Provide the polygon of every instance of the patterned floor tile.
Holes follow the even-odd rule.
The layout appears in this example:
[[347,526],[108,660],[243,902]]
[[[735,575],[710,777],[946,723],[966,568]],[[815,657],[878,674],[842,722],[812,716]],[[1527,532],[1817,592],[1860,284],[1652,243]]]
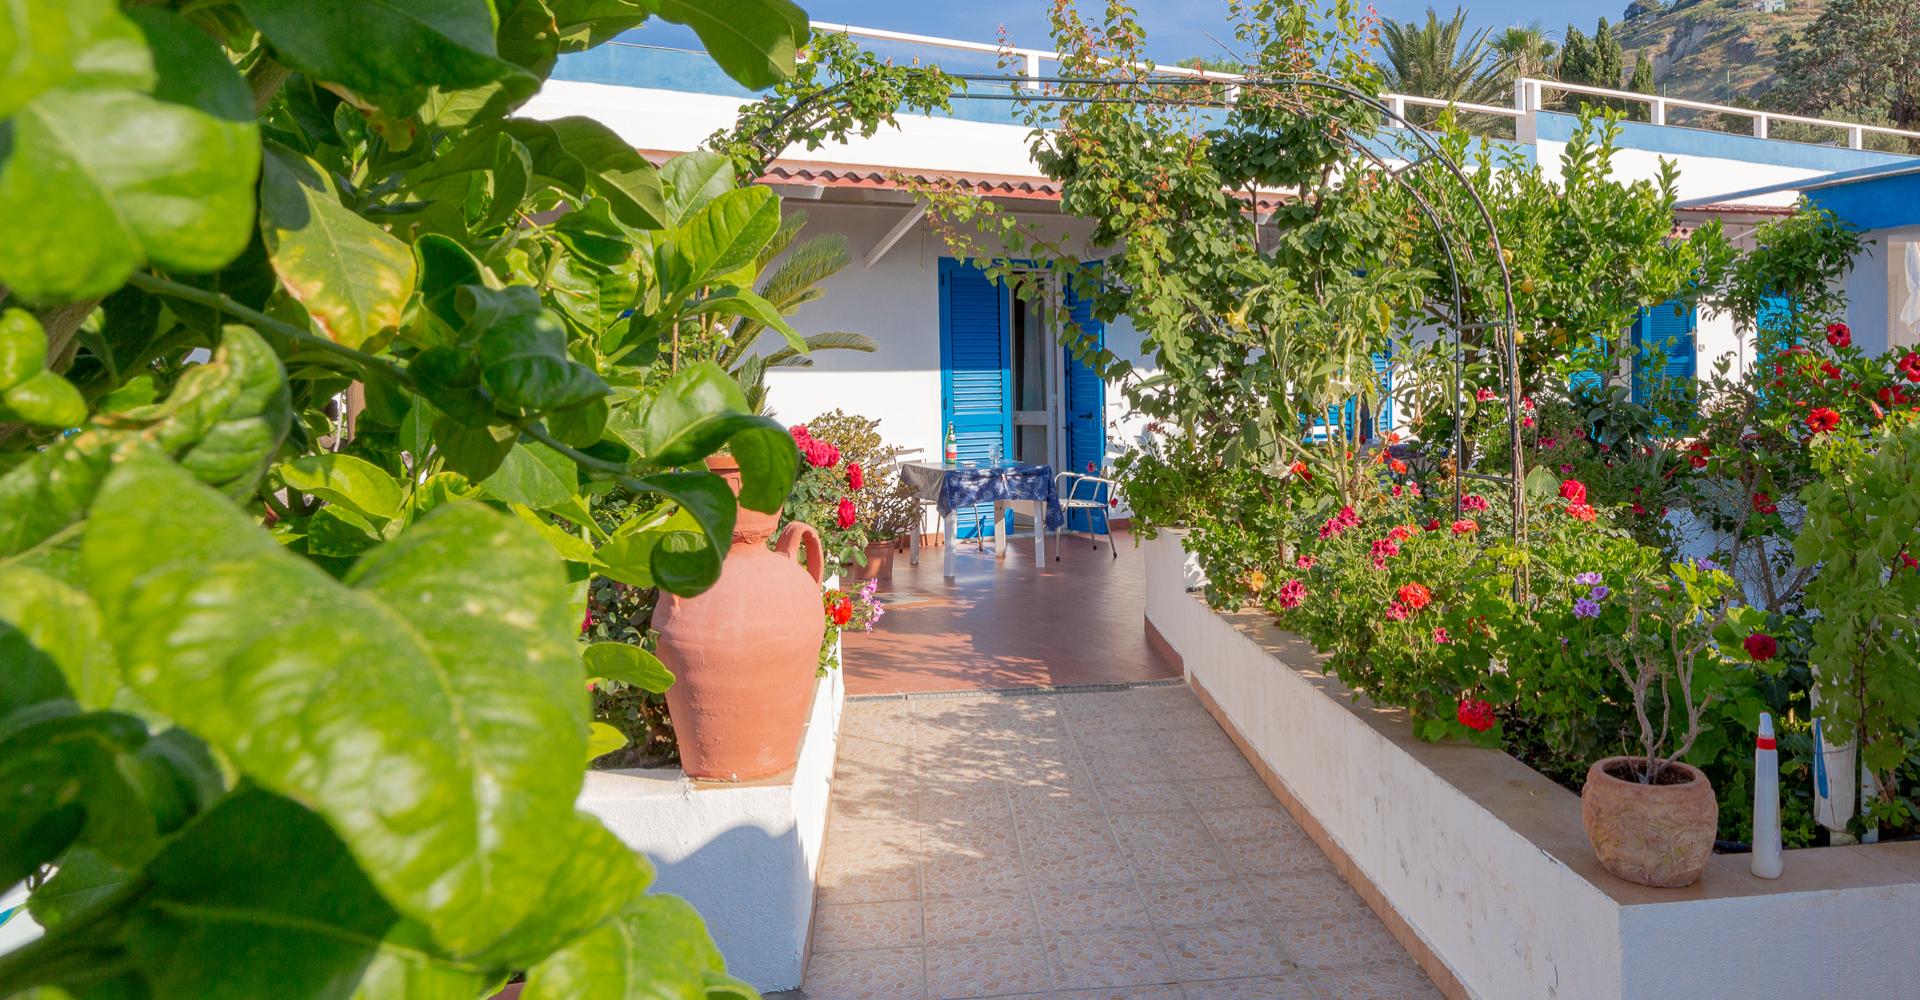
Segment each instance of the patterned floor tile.
[[1202,813],[1202,820],[1215,837],[1221,841],[1254,839],[1284,841],[1315,850],[1312,840],[1290,815],[1276,805],[1213,810]]
[[1163,931],[1162,942],[1180,980],[1223,979],[1282,974],[1294,968],[1281,941],[1266,925],[1249,922],[1224,922],[1200,926],[1171,928]]
[[1044,948],[1037,940],[1016,943],[936,946],[926,948],[927,993],[937,1000],[994,996],[1003,994],[1028,993],[1050,989],[1052,983]]
[[1107,813],[1116,816],[1133,813],[1156,812],[1192,812],[1178,782],[1162,781],[1111,781],[1102,776],[1096,778],[1095,788]]
[[1164,927],[1193,926],[1227,921],[1266,922],[1272,919],[1264,898],[1236,880],[1207,882],[1142,885],[1141,895],[1155,924]]
[[816,908],[813,929],[814,950],[818,953],[866,949],[916,946],[922,943],[922,904],[916,900],[824,905]]
[[893,949],[814,954],[808,965],[803,990],[808,1000],[927,1000],[922,948]]
[[1057,987],[1064,989],[1106,988],[1169,983],[1173,981],[1172,968],[1154,931],[1142,929],[1061,934],[1048,940],[1047,948]]
[[1282,943],[1301,968],[1314,969],[1350,968],[1391,958],[1404,958],[1404,952],[1385,926],[1370,911],[1357,914],[1288,920],[1274,925]]
[[1342,916],[1365,912],[1368,908],[1362,899],[1343,878],[1330,868],[1284,875],[1252,877],[1245,879],[1248,888],[1259,896],[1277,921]]
[[1309,990],[1302,996],[1316,1000],[1442,1000],[1442,994],[1427,976],[1408,958],[1382,964],[1345,970],[1306,970],[1296,974],[1299,982]]
[[1251,773],[1190,780],[1182,783],[1182,789],[1191,804],[1203,811],[1254,806],[1273,806],[1276,802],[1273,794],[1257,776]]
[[1332,872],[1332,864],[1309,840],[1301,844],[1289,837],[1284,839],[1246,839],[1221,841],[1221,847],[1233,872],[1248,876],[1281,875],[1308,872]]
[[926,902],[924,912],[926,941],[930,944],[951,944],[1025,940],[1038,935],[1032,899],[1025,893],[991,893],[972,897],[936,898]]
[[980,857],[954,856],[929,860],[921,865],[921,884],[926,897],[965,897],[997,892],[1025,891],[1029,882],[1017,860],[1009,857]]
[[1136,889],[1130,886],[1102,888],[1068,886],[1034,891],[1034,898],[1039,925],[1046,933],[1058,933],[1145,928],[1151,924],[1148,912]]

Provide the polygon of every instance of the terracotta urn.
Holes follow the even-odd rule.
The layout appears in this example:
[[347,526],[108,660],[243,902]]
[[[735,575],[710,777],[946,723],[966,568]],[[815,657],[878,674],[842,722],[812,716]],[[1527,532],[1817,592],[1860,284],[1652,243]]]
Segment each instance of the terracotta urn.
[[[775,775],[794,766],[808,712],[824,629],[821,589],[824,565],[820,538],[813,526],[790,523],[772,548],[768,547],[779,516],[740,508],[720,578],[709,590],[691,599],[663,593],[653,619],[660,633],[657,654],[677,678],[665,694],[686,775],[702,779],[744,781]],[[709,457],[708,467],[740,491],[740,467],[730,456]],[[805,548],[805,569],[794,557]]]
[[1710,858],[1717,828],[1717,801],[1708,778],[1697,768],[1677,761],[1666,768],[1660,784],[1642,784],[1635,775],[1645,766],[1644,758],[1619,756],[1602,759],[1591,766],[1581,795],[1584,826],[1598,860],[1607,871],[1620,878],[1643,885],[1668,888],[1689,886],[1701,876]]

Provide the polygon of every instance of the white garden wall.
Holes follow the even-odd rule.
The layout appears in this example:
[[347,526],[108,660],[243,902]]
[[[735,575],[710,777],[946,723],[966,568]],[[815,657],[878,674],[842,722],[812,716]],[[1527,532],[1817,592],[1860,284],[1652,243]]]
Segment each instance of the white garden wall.
[[1337,680],[1318,671],[1319,658],[1304,642],[1277,629],[1262,614],[1218,615],[1188,591],[1194,573],[1173,531],[1147,542],[1147,622],[1183,662],[1187,678],[1299,819],[1449,995],[1500,1000],[1706,1000],[1762,997],[1913,997],[1920,992],[1920,950],[1913,927],[1920,916],[1920,843],[1789,851],[1786,876],[1773,883],[1750,876],[1742,856],[1717,856],[1700,882],[1684,890],[1651,890],[1613,879],[1595,863],[1580,822],[1578,797],[1499,751],[1417,741],[1403,713],[1354,701]]
[[774,779],[738,784],[692,781],[675,769],[588,771],[578,806],[598,817],[629,846],[650,858],[658,872],[653,890],[685,897],[701,915],[726,959],[729,973],[765,992],[797,988],[803,975],[844,691],[843,674],[835,669],[818,683],[797,766],[792,773]]

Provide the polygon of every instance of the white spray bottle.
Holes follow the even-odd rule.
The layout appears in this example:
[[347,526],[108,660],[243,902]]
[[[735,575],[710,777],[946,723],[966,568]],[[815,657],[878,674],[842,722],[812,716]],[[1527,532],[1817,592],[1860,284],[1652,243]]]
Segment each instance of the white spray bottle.
[[1781,877],[1783,868],[1778,755],[1772,717],[1763,711],[1760,716],[1755,751],[1754,801],[1750,871],[1758,878],[1773,879]]

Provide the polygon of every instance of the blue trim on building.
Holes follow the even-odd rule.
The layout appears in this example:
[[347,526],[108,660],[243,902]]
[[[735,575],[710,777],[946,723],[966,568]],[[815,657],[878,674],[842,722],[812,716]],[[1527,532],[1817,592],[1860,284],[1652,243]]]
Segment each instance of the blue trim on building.
[[[1838,171],[1913,161],[1912,157],[1899,154],[1754,137],[1671,125],[1659,126],[1636,122],[1622,122],[1620,147],[1672,155],[1714,157],[1752,163],[1827,171]],[[1574,115],[1539,111],[1536,118],[1536,135],[1539,140],[1563,142],[1572,136],[1579,119]]]
[[1812,202],[1834,213],[1839,219],[1863,230],[1875,230],[1920,224],[1920,172],[1865,179],[1824,186],[1808,191],[1807,195]]

